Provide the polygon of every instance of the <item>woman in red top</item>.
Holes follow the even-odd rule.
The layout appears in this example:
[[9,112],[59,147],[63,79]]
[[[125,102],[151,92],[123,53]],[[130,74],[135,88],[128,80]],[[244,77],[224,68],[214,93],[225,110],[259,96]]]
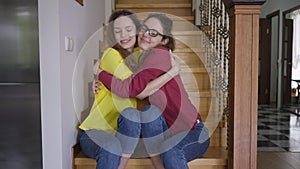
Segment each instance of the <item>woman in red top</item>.
[[[159,146],[161,158],[166,169],[183,169],[188,168],[187,162],[197,158],[202,155],[208,148],[210,141],[207,128],[204,125],[198,112],[190,100],[179,75],[177,75],[147,99],[152,106],[158,107],[162,114],[167,125],[167,130],[161,129],[164,133],[165,139],[152,145]],[[138,70],[130,78],[123,80],[123,81],[104,71],[100,71],[99,75],[99,79],[107,88],[120,97],[134,97],[141,93],[149,82],[155,79],[169,70],[171,67],[169,56],[169,49],[174,50],[174,40],[171,33],[173,23],[166,15],[160,14],[150,14],[144,22],[139,33],[138,38],[139,46],[144,52],[141,58],[143,60]],[[151,130],[157,130],[154,126],[146,128],[142,128],[141,135],[145,142],[153,142],[150,137],[157,137],[147,135],[147,133],[151,133]],[[125,110],[130,117],[130,111],[135,111],[130,109],[131,110]]]

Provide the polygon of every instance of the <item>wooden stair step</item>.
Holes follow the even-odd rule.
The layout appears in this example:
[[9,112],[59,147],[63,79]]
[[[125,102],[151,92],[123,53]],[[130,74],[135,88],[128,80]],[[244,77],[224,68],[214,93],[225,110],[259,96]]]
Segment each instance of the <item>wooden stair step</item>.
[[181,65],[180,68],[181,68],[180,73],[208,73],[208,74],[212,73],[221,72],[219,73],[223,72],[223,69],[221,68],[206,68],[202,65],[192,64],[188,65]]
[[[180,16],[168,15],[168,17],[173,21],[174,27],[173,25],[173,30],[178,31],[184,31],[189,30],[191,31],[196,30],[200,30],[192,24],[194,21],[194,16]],[[142,22],[145,20],[149,13],[148,12],[146,13],[141,13],[137,15],[138,19],[139,19],[141,23]],[[187,24],[187,29],[183,30],[179,30],[175,28],[178,26],[179,26],[179,24]],[[193,29],[192,29],[188,27],[193,27]],[[185,22],[187,23],[184,23]]]
[[143,1],[139,0],[117,0],[117,3],[120,4],[135,3],[143,4],[144,3],[148,4],[150,3],[154,3],[158,4],[159,3],[163,3],[167,4],[167,3],[171,4],[178,3],[189,3],[192,1],[188,0],[155,0],[157,1],[153,0],[141,0]]
[[199,55],[199,56],[194,53],[175,53],[175,54],[178,58],[178,59],[180,62],[180,64],[193,65],[199,65],[199,67],[204,67],[203,64],[203,63],[201,59],[201,55]]
[[189,94],[190,97],[193,98],[210,98],[214,96],[210,91],[199,91],[196,89],[186,89]]
[[191,36],[205,36],[205,35],[202,31],[198,30],[199,31],[174,31],[171,33],[175,36],[184,36],[182,35]]
[[207,73],[207,71],[205,67],[197,65],[182,65],[181,68],[180,73]]
[[[181,21],[185,20],[192,21],[194,20],[194,16],[192,15],[186,15],[180,16],[176,15],[166,14],[173,22],[176,21]],[[152,12],[142,12],[144,13],[140,13],[136,14],[138,18],[139,19],[143,21],[149,14],[154,13]]]
[[170,18],[174,21],[180,21],[184,20],[185,22],[185,20],[190,21],[194,21],[194,16],[190,15],[192,16],[180,16],[172,17]]
[[192,7],[191,3],[178,3],[174,4],[160,3],[161,4],[151,3],[146,4],[144,3],[133,3],[131,4],[127,3],[125,4],[116,4],[116,8],[119,9],[130,9],[134,8],[137,9],[141,9],[158,8],[190,8]]
[[[209,148],[205,154],[201,157],[190,162],[188,164],[191,169],[194,168],[206,166],[220,166],[224,167],[227,166],[227,152],[225,148],[226,147],[209,147]],[[95,160],[86,156],[82,151],[76,153],[73,146],[73,151],[74,155],[73,164],[76,169],[86,169],[89,167],[94,167],[95,169],[96,164]],[[151,160],[148,158],[145,158],[141,159],[130,159],[126,168],[128,168],[127,169],[136,167],[138,169],[137,167],[146,167],[146,166],[151,167],[152,165]]]
[[[195,76],[191,75],[187,75],[182,73],[180,73],[181,78],[183,82],[185,89],[189,92],[193,92],[198,93],[196,92],[210,91],[211,86],[210,88],[209,78],[202,75],[201,75],[202,77]],[[210,95],[208,95],[211,97],[214,97]],[[203,95],[200,96],[203,97]]]
[[[205,44],[203,42],[204,38],[201,36],[194,36],[180,35],[176,35],[178,36],[174,36],[174,37],[176,44],[180,42],[181,43],[182,43],[191,48],[198,48],[203,50],[201,51],[207,50],[207,48],[205,48]],[[205,52],[201,52],[203,53]]]
[[116,9],[127,9],[131,10],[137,14],[143,13],[146,12],[157,12],[175,15],[178,16],[192,16],[193,14],[192,7],[191,3],[179,3],[173,4],[155,3],[151,3],[147,4],[143,3],[134,3],[128,4],[130,3],[122,4],[117,3],[116,6],[115,4]]
[[[203,90],[199,91],[199,89],[195,89],[191,88],[190,89],[186,89],[189,94],[190,97],[195,98],[214,98],[218,97],[217,93],[220,91],[213,91],[212,89],[210,90]],[[200,96],[199,94],[200,92]]]
[[175,44],[176,48],[175,47],[174,53],[205,53],[206,51],[206,49],[202,48],[191,48],[179,46],[177,49],[177,44]]

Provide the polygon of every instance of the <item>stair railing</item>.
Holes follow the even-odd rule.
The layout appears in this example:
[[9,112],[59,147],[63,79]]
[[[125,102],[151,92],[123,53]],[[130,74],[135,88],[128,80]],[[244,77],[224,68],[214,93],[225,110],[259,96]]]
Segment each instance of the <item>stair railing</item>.
[[228,78],[229,52],[229,18],[225,6],[221,0],[193,0],[192,3],[193,9],[195,13],[195,25],[199,26],[200,30],[201,30],[206,34],[206,38],[204,40],[206,47],[206,58],[205,62],[206,66],[210,69],[211,75],[210,74],[212,90],[216,96],[218,104],[217,112],[218,110],[222,116],[222,122],[225,126],[227,122],[228,110],[228,88],[229,82]]

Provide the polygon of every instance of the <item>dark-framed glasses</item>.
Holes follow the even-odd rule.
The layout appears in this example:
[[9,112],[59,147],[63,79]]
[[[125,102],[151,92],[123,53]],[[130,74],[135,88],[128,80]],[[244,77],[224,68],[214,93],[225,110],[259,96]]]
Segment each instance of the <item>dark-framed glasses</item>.
[[165,35],[161,34],[161,33],[154,29],[149,29],[146,25],[142,25],[139,32],[143,34],[145,34],[147,32],[149,36],[154,37],[158,36],[159,35],[163,37],[164,39]]

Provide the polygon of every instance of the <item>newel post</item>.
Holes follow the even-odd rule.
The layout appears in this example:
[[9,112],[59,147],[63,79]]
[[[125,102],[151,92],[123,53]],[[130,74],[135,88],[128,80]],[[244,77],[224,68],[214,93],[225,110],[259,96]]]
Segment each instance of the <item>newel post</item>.
[[258,80],[259,31],[259,18],[261,7],[265,0],[223,0],[227,8],[229,16],[230,34],[230,48],[229,71],[229,110],[228,133],[229,131],[228,140],[228,146],[229,150],[228,155],[228,169],[257,169],[257,130]]

